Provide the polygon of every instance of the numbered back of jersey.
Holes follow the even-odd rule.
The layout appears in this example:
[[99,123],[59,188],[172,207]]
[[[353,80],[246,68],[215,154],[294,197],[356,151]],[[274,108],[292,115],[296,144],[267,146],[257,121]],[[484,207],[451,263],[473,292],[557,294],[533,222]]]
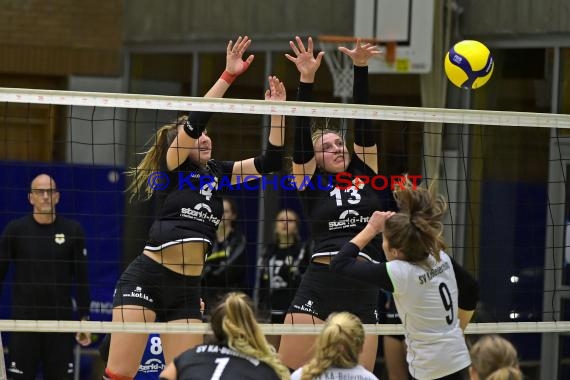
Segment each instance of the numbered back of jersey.
[[165,366],[164,361],[163,350],[160,337],[158,334],[150,334],[141,362],[138,373],[134,379],[137,380],[158,380],[161,373]]

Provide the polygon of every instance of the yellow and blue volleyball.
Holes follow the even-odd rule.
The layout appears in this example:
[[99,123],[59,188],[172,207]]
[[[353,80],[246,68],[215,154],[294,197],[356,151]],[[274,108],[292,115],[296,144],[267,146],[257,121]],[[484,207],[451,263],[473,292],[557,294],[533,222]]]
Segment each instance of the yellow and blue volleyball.
[[450,49],[446,55],[444,62],[445,71],[448,78],[452,83],[458,87],[469,89],[476,89],[482,87],[490,78],[493,72],[494,64],[492,56],[489,50],[485,45],[478,41],[472,40],[465,40],[457,43]]

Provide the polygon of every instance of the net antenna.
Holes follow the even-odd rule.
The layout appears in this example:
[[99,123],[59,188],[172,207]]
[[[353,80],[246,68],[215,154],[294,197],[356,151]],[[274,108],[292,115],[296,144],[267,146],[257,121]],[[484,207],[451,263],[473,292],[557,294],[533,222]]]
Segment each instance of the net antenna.
[[[351,49],[357,41],[357,37],[332,35],[319,35],[318,40],[321,50],[325,52],[324,59],[331,72],[333,79],[333,83],[334,95],[341,98],[343,103],[348,103],[348,99],[352,97],[353,77],[353,68],[351,58],[337,50],[339,46],[345,46]],[[382,54],[377,59],[384,59],[388,64],[393,65],[396,57],[396,42],[382,42],[378,40],[370,38],[361,38],[362,43],[372,43],[380,46]]]

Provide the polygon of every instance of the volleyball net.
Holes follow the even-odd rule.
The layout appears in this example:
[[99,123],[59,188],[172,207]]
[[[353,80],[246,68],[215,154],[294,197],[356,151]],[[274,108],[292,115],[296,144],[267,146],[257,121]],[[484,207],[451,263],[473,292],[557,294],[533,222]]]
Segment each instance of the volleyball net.
[[[569,303],[565,301],[570,261],[570,252],[566,247],[567,226],[570,216],[567,206],[567,171],[570,154],[570,119],[567,115],[326,103],[282,102],[236,99],[221,99],[17,89],[0,88],[0,158],[4,180],[0,187],[2,206],[0,220],[3,229],[10,220],[32,212],[27,197],[33,177],[44,172],[54,176],[61,195],[58,213],[79,221],[85,227],[91,296],[91,321],[12,320],[10,312],[11,275],[4,279],[0,331],[176,333],[208,331],[207,324],[110,323],[114,286],[125,265],[142,251],[155,211],[153,202],[128,202],[126,171],[138,163],[149,139],[161,127],[192,111],[214,112],[207,130],[213,141],[213,157],[224,160],[236,160],[256,156],[266,144],[270,114],[286,115],[286,144],[288,155],[292,154],[293,116],[305,116],[326,120],[345,135],[350,150],[352,120],[372,119],[379,150],[380,169],[375,184],[388,202],[393,181],[404,173],[416,176],[424,183],[436,185],[449,204],[444,233],[451,254],[479,280],[481,302],[467,334],[570,332]],[[236,224],[246,240],[243,289],[259,302],[262,293],[271,295],[271,283],[259,281],[263,271],[259,264],[267,246],[273,242],[278,212],[284,208],[298,212],[300,240],[309,241],[310,235],[297,194],[280,179],[288,175],[284,170],[271,179],[228,191],[227,195],[237,203]],[[262,323],[266,334],[318,334],[321,326]],[[402,334],[400,324],[384,323],[365,326],[369,334]]]

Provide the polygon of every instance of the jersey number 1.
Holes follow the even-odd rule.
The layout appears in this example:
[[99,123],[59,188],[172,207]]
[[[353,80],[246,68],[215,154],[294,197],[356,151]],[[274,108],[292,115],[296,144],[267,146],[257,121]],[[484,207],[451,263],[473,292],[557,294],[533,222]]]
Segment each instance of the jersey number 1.
[[219,358],[215,359],[216,367],[212,375],[211,380],[220,380],[222,374],[230,359],[231,358],[225,357],[227,358]]
[[452,298],[449,290],[447,286],[443,281],[439,286],[439,291],[442,301],[445,310],[450,313],[445,318],[448,325],[452,324],[454,319],[453,304]]

